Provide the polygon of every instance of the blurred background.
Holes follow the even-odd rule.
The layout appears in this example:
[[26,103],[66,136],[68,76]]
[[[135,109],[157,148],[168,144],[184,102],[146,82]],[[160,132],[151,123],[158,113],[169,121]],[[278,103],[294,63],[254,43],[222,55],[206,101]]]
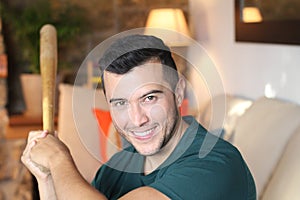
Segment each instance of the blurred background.
[[[38,93],[41,89],[41,82],[39,74],[39,32],[41,27],[47,23],[53,24],[57,30],[58,44],[58,63],[57,86],[61,83],[73,85],[79,68],[84,59],[93,48],[106,39],[120,32],[136,28],[145,27],[150,17],[151,10],[164,8],[172,9],[172,17],[168,19],[166,10],[159,18],[158,22],[167,21],[162,27],[168,27],[176,18],[177,30],[194,39],[204,49],[207,54],[205,58],[193,51],[188,44],[180,44],[176,41],[171,41],[170,46],[195,59],[205,77],[198,77],[199,73],[191,72],[188,77],[197,98],[200,109],[215,95],[222,93],[243,97],[254,101],[261,97],[275,98],[300,105],[299,79],[300,67],[300,17],[299,13],[300,5],[300,0],[123,0],[0,0],[0,154],[0,200],[9,199],[23,200],[38,199],[38,194],[34,180],[28,172],[20,162],[20,156],[24,148],[28,131],[41,129],[41,97]],[[208,90],[221,82],[222,90],[218,90],[213,94]],[[186,62],[176,58],[184,74]],[[37,83],[27,79],[27,75],[31,75],[37,79]],[[212,82],[208,86],[202,81],[206,78],[210,78]],[[287,117],[283,115],[279,122],[274,120],[274,125],[279,124]],[[56,126],[58,126],[58,108],[56,108]],[[270,180],[273,173],[271,169],[266,179]],[[91,77],[92,83],[98,83],[99,79]],[[263,153],[262,146],[253,148]],[[178,10],[183,14],[183,19],[176,14]],[[219,76],[220,80],[215,79],[216,70]],[[179,26],[179,21],[183,21],[185,26]],[[31,89],[27,94],[27,88]],[[296,175],[300,175],[297,169]],[[267,186],[261,185],[261,189]]]

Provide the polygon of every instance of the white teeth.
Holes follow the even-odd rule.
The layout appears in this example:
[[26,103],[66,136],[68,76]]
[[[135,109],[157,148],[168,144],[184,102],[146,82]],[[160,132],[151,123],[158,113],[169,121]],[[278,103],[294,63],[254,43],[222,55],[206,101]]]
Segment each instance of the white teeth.
[[144,132],[134,132],[134,136],[135,135],[142,137],[147,135],[151,133],[152,129]]

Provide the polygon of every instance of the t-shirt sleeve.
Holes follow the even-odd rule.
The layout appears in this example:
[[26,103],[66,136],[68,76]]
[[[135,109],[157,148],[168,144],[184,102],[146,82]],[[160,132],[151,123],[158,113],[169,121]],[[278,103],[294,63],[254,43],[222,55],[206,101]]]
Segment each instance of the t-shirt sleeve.
[[235,200],[247,199],[247,189],[248,187],[247,176],[243,162],[235,158],[229,158],[226,160],[218,160],[202,159],[193,157],[195,158],[186,158],[190,160],[181,161],[169,167],[161,177],[157,178],[150,186],[160,191],[172,199],[200,199],[207,200],[228,199]]
[[98,170],[93,180],[92,179],[91,186],[92,186],[100,191],[100,186],[102,178],[103,172],[105,168],[105,165],[102,165]]

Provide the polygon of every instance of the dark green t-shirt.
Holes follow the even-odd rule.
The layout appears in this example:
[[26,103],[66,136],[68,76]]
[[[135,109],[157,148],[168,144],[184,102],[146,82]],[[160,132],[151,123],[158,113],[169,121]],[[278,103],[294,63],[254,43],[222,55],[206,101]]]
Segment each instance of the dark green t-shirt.
[[117,199],[132,190],[144,186],[148,186],[156,189],[168,196],[170,199],[174,199],[192,200],[196,199],[211,200],[249,200],[256,199],[256,191],[254,181],[248,168],[238,150],[231,144],[208,133],[194,118],[186,117],[183,119],[190,124],[176,148],[166,161],[157,169],[149,175],[144,175],[143,170],[144,157],[138,154],[135,149],[131,146],[116,154],[105,164],[99,169],[92,183],[92,185],[102,193],[109,199]]

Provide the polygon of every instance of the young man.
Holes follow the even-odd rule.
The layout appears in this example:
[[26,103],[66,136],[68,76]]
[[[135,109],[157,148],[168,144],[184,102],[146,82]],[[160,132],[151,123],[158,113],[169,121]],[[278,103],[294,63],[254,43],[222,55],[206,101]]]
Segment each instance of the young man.
[[251,173],[237,149],[230,144],[219,138],[211,151],[204,157],[199,157],[199,152],[206,136],[214,137],[191,117],[181,117],[179,109],[184,97],[185,83],[184,79],[178,75],[177,70],[169,49],[160,39],[151,36],[131,35],[118,40],[107,49],[100,61],[100,65],[103,71],[103,87],[110,110],[114,125],[119,133],[131,144],[115,155],[99,169],[91,185],[82,178],[75,166],[67,147],[56,137],[43,132],[31,132],[22,159],[24,163],[37,178],[42,199],[181,199],[224,199],[239,200],[256,199],[255,185]]

